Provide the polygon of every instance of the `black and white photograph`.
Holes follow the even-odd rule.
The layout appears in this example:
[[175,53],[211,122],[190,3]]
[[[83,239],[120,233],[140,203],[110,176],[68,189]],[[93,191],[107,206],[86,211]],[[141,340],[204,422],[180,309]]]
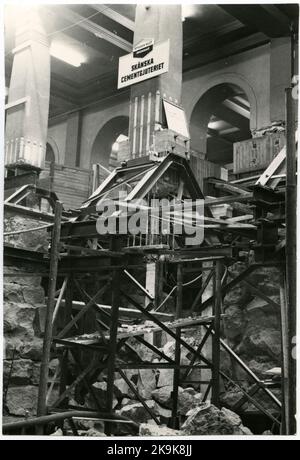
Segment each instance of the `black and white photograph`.
[[200,440],[300,440],[297,365],[298,286],[297,281],[297,216],[298,54],[299,2],[148,3],[53,1],[1,2],[1,163],[2,238],[1,277],[1,440],[99,440],[104,456],[121,455],[133,458],[150,458],[154,455],[193,457]]

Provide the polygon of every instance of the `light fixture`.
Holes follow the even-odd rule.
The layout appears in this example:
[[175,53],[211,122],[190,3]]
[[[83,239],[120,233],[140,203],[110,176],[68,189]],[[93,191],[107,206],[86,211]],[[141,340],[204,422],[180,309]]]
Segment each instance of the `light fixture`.
[[188,18],[192,17],[196,15],[200,5],[188,4],[183,4],[182,7],[182,22],[183,22]]
[[54,57],[71,65],[75,67],[80,67],[85,61],[85,57],[77,50],[70,46],[58,41],[54,41],[51,43],[50,50],[50,54]]

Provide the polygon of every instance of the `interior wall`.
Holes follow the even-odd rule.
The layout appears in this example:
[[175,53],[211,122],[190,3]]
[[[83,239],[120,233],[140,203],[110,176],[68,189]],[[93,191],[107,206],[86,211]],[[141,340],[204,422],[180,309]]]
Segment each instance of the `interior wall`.
[[116,117],[129,117],[129,93],[125,98],[121,95],[112,99],[100,103],[92,108],[84,110],[82,116],[82,129],[81,134],[80,157],[80,167],[86,168],[90,168],[92,158],[91,158],[93,146],[96,138],[101,129],[112,119]]
[[53,124],[48,127],[48,136],[47,140],[55,151],[55,146],[57,147],[57,151],[55,153],[56,159],[56,163],[61,164],[65,164],[65,152],[66,142],[67,124],[66,120],[62,120]]
[[[186,116],[189,124],[194,107],[202,96],[211,88],[222,83],[228,83],[235,84],[243,89],[246,94],[251,106],[251,112],[250,127],[251,131],[271,125],[270,100],[272,96],[272,107],[276,106],[276,116],[284,120],[284,106],[281,99],[277,104],[275,95],[271,92],[271,79],[270,75],[271,63],[271,45],[268,44],[248,51],[231,56],[196,69],[183,74],[183,98],[182,102],[186,112]],[[90,107],[82,110],[82,126],[80,148],[80,167],[90,169],[92,149],[97,135],[107,122],[118,116],[129,116],[129,92],[124,92]],[[49,128],[49,135],[57,144],[59,151],[59,160],[61,164],[65,164],[66,121],[62,120],[52,124]],[[287,79],[286,72],[283,78],[281,72],[280,81],[282,91]],[[283,54],[286,48],[282,45],[276,49],[278,58],[279,48]]]
[[242,88],[246,94],[251,106],[250,130],[254,130],[260,127],[269,126],[270,122],[270,46],[269,44],[214,62],[210,64],[188,72],[184,74],[183,97],[183,105],[186,111],[187,119],[189,123],[194,108],[198,101],[209,89],[222,83],[234,84]]
[[112,146],[120,134],[128,136],[129,121],[129,117],[125,116],[116,116],[107,122],[99,131],[94,141],[91,151],[91,157],[90,164],[99,163],[106,168],[109,168],[111,161]]

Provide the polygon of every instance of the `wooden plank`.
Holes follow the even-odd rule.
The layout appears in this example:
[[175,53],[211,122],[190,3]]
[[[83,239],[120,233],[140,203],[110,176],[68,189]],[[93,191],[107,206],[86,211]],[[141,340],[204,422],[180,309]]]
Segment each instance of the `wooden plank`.
[[215,262],[214,285],[214,292],[215,296],[214,301],[214,306],[213,310],[214,316],[213,324],[214,328],[214,333],[212,336],[212,365],[213,363],[212,372],[212,403],[217,407],[219,407],[220,403],[220,342],[221,324],[222,294],[222,285],[221,281],[222,277],[222,265],[220,260]]
[[[120,317],[127,318],[141,318],[143,317],[142,313],[135,309],[130,308],[120,307],[119,309]],[[153,315],[163,321],[169,321],[173,319],[174,315],[166,313],[157,312],[153,312]],[[78,310],[82,309],[85,305],[85,303],[80,301],[73,301],[72,304],[74,309],[78,309]],[[109,305],[100,304],[96,303],[96,305],[104,311],[108,313],[112,312],[111,311],[111,306]],[[64,298],[61,302],[61,306],[63,307],[65,306],[65,302]]]
[[[178,394],[180,379],[180,368],[174,369],[173,380],[172,405],[172,416],[171,420],[173,429],[179,428],[179,425],[177,421],[178,403]],[[183,291],[183,268],[182,264],[177,264],[177,287],[176,310],[176,319],[180,320],[182,313]],[[181,357],[181,345],[178,339],[175,342],[175,351],[174,356],[175,364],[179,366]],[[181,328],[177,326],[176,331],[176,336],[179,340],[181,336]]]
[[[39,389],[38,396],[37,415],[39,416],[46,415],[47,410],[46,405],[49,365],[52,340],[53,317],[55,302],[55,298],[57,274],[59,255],[58,247],[60,238],[61,221],[62,211],[62,205],[58,200],[55,207],[54,225],[52,233],[50,267],[49,280],[48,297],[44,335],[43,348],[43,352],[40,373]],[[38,434],[42,434],[43,429],[39,427]]]
[[286,147],[284,147],[273,160],[268,167],[260,177],[257,181],[255,185],[258,185],[265,186],[268,182],[272,176],[286,159]]
[[97,298],[101,297],[106,290],[107,288],[107,284],[101,288],[85,306],[79,312],[64,328],[57,336],[57,338],[61,338],[65,336],[67,332],[71,329],[82,316],[90,309],[97,299]]

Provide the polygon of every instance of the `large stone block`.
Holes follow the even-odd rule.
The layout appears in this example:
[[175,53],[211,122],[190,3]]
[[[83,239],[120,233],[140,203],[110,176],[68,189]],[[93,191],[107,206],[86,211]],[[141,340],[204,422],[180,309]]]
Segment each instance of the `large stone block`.
[[38,387],[30,385],[20,388],[19,386],[13,387],[9,387],[7,394],[7,398],[6,403],[8,410],[11,415],[22,416],[28,415],[32,416],[36,415],[37,403],[38,391]]
[[165,426],[159,426],[155,424],[149,423],[142,423],[140,426],[139,432],[140,436],[150,436],[154,437],[163,436],[181,436],[182,432],[178,430],[174,430]]
[[183,434],[190,435],[252,435],[251,431],[247,428],[243,426],[240,417],[230,410],[223,408],[221,410],[209,403],[205,403],[189,411],[187,415],[188,417],[182,427]]
[[28,385],[32,380],[33,368],[33,364],[34,364],[31,360],[27,359],[18,359],[14,360],[3,360],[3,374],[4,384],[15,385]]
[[[107,402],[107,383],[105,382],[95,382],[92,386],[96,397],[100,406],[105,409]],[[88,397],[88,401],[91,405],[92,407],[96,409],[97,408],[93,397],[89,393]],[[117,407],[118,401],[115,395],[114,394],[113,401],[113,408]]]
[[138,379],[137,386],[138,394],[145,399],[150,399],[152,395],[152,391],[156,389],[156,381],[155,372],[151,369],[140,369]]
[[274,329],[270,329],[262,328],[262,329],[251,332],[244,339],[240,349],[249,356],[264,355],[268,356],[277,363],[281,358],[281,335],[279,331]]
[[246,322],[245,317],[243,310],[236,305],[233,304],[228,306],[226,310],[226,316],[224,319],[224,332],[226,337],[232,340],[236,339],[242,336],[246,326]]
[[35,309],[31,304],[22,303],[6,302],[4,305],[4,332],[21,332],[24,334],[33,334],[33,324],[35,316]]
[[[201,403],[202,395],[193,388],[186,388],[178,387],[178,411],[181,415],[185,415],[191,408],[196,406]],[[172,393],[173,391],[173,386],[164,386],[153,391],[152,394],[153,399],[163,407],[168,409],[172,409],[173,403]]]
[[41,361],[42,357],[43,344],[43,340],[40,338],[36,337],[32,337],[28,342],[24,340],[23,344],[20,349],[20,356],[24,358],[28,358],[33,360],[34,361]]
[[42,304],[45,302],[45,296],[44,289],[40,286],[24,286],[23,288],[23,292],[24,300],[25,302],[33,305]]
[[[151,416],[148,412],[140,402],[136,402],[138,403],[128,405],[123,407],[118,411],[116,412],[123,416],[132,420],[137,423],[146,423],[150,418],[151,420]],[[147,400],[145,401],[150,410],[157,414],[155,401],[151,400]]]
[[[4,240],[17,247],[35,250],[36,251],[43,251],[47,252],[49,240],[48,239],[49,237],[46,229],[36,231],[32,231],[24,233],[7,236]],[[23,215],[17,215],[15,211],[10,211],[12,212],[6,210],[4,220],[4,232],[10,232],[28,229],[34,229],[43,225],[43,222],[37,219],[26,217],[25,219]]]

